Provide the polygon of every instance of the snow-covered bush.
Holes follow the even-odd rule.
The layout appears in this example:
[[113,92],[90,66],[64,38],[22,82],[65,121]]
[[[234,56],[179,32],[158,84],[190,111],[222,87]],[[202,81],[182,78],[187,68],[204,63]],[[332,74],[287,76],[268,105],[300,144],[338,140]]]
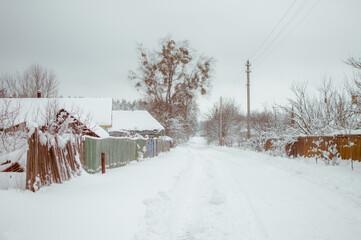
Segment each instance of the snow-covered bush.
[[270,153],[275,156],[281,156],[285,157],[288,156],[292,156],[293,152],[292,153],[293,148],[293,144],[297,141],[297,137],[287,136],[286,137],[279,139],[276,141],[272,142],[272,147]]
[[262,138],[251,138],[246,140],[241,143],[241,148],[252,150],[260,152],[263,152],[264,150],[264,146],[267,140],[268,139]]

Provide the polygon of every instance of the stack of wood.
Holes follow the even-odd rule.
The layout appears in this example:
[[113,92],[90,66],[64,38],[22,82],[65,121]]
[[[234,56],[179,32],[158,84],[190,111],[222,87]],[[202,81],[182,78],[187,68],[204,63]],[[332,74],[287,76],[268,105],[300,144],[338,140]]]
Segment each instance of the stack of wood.
[[12,164],[8,167],[2,171],[0,172],[24,172],[24,168],[17,162],[16,162]]
[[42,144],[40,140],[39,131],[36,129],[32,136],[28,139],[29,149],[27,155],[26,184],[26,189],[36,192],[41,186],[49,185],[53,183],[61,183],[70,179],[74,176],[81,174],[81,163],[76,159],[76,155],[81,157],[83,150],[78,148],[83,146],[80,144],[81,140],[77,140],[75,144],[68,140],[64,148],[59,145],[58,137],[54,135],[54,143],[50,144],[48,138],[46,144]]

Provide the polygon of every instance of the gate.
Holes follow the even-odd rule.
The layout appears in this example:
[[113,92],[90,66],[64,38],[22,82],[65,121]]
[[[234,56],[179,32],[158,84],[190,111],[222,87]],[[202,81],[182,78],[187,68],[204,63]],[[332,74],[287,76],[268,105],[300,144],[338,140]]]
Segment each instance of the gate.
[[149,157],[153,157],[154,155],[154,143],[153,139],[148,139],[148,155]]

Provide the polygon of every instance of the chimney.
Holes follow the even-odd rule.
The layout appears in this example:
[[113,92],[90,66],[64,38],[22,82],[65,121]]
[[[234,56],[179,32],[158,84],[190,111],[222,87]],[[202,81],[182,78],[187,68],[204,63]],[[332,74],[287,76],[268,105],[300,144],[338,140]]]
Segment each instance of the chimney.
[[41,95],[41,90],[38,90],[37,93],[37,98],[41,98],[42,96],[41,97],[42,93]]

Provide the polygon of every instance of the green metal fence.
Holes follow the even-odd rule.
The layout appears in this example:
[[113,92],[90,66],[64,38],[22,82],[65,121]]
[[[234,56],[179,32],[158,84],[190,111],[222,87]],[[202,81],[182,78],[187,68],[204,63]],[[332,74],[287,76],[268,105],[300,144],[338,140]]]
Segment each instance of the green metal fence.
[[[115,137],[101,139],[97,138],[89,137],[85,137],[85,162],[84,169],[89,173],[96,173],[101,171],[101,152],[105,153],[105,162],[106,168],[113,168],[123,166],[131,161],[139,159],[148,157],[148,140],[146,139],[115,138]],[[157,141],[158,149],[153,150],[156,155],[161,152],[170,151],[170,141],[159,139],[153,139],[150,141]],[[153,144],[154,146],[157,144]]]

